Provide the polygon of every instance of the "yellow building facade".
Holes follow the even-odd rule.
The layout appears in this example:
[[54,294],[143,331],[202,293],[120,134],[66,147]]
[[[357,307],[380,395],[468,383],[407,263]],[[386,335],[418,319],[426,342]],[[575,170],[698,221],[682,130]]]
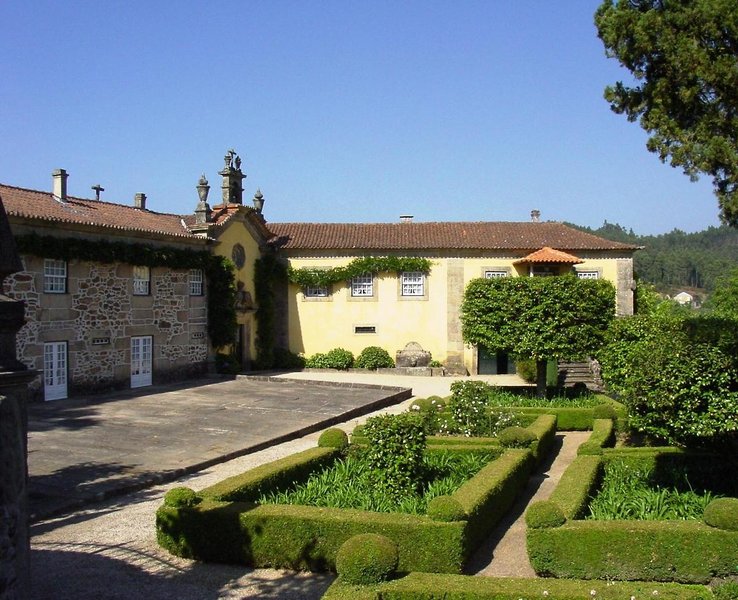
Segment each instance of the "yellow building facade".
[[632,255],[637,248],[599,238],[558,223],[432,223],[410,222],[390,224],[348,224],[272,223],[267,226],[281,241],[281,252],[291,268],[317,271],[347,266],[356,258],[391,256],[428,259],[431,264],[429,272],[382,272],[337,282],[323,289],[310,289],[292,283],[288,285],[285,313],[288,346],[291,351],[308,356],[340,347],[357,355],[367,346],[381,346],[393,356],[410,342],[417,342],[437,360],[457,372],[479,373],[493,368],[497,372],[507,372],[504,364],[489,366],[483,350],[464,344],[461,335],[460,313],[464,290],[472,279],[482,277],[541,276],[575,272],[579,277],[606,279],[617,288],[617,314],[632,314],[634,285]]

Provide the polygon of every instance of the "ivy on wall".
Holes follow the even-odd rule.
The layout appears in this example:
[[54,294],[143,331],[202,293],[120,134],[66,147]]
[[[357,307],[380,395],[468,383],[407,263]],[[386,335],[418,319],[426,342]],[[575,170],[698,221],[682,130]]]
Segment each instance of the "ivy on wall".
[[433,262],[426,258],[414,257],[370,257],[355,258],[346,266],[336,267],[323,270],[306,268],[295,269],[290,267],[288,271],[288,281],[303,287],[323,287],[344,281],[348,281],[355,277],[368,273],[393,272],[398,273],[408,271],[418,271],[428,275]]
[[267,253],[255,261],[254,278],[254,285],[257,308],[255,315],[257,326],[255,342],[257,356],[256,361],[256,369],[271,369],[274,365],[276,309],[275,291],[274,287],[276,282],[285,278],[286,272],[284,264],[280,262],[275,254]]
[[121,263],[152,267],[165,267],[173,269],[202,269],[207,279],[208,334],[212,345],[217,348],[235,343],[236,338],[235,285],[233,263],[224,257],[212,255],[207,251],[168,247],[158,247],[145,244],[115,241],[45,236],[32,233],[15,237],[19,252],[45,258],[99,262],[104,264]]

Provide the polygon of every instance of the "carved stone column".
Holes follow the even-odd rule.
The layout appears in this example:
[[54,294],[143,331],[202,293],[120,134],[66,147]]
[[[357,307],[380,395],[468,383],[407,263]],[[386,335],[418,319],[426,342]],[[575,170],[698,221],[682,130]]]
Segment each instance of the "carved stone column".
[[[24,323],[24,303],[6,297],[0,286],[0,600],[13,600],[30,598],[30,548],[27,497],[27,384],[36,374],[16,359],[16,334]],[[0,198],[0,285],[9,274],[22,270],[22,266],[2,203]]]

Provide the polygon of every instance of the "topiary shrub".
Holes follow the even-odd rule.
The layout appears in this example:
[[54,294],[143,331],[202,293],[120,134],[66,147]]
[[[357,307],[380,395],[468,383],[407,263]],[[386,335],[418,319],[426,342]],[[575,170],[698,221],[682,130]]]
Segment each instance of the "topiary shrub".
[[185,487],[176,487],[171,489],[165,494],[164,503],[166,506],[177,507],[193,507],[199,504],[202,500],[192,489]]
[[434,406],[431,402],[430,398],[416,398],[411,404],[409,408],[410,411],[419,412],[427,412],[431,410]]
[[439,406],[444,407],[448,404],[448,399],[437,395],[431,395],[427,399],[437,410]]
[[718,498],[710,502],[707,506],[704,511],[703,519],[707,525],[717,528],[734,531],[738,531],[738,498]]
[[332,368],[342,370],[346,370],[352,367],[354,363],[354,358],[353,353],[342,348],[335,348],[326,353],[325,358],[328,364],[328,368]]
[[512,426],[501,431],[498,437],[500,444],[506,448],[528,448],[537,439],[535,434],[524,428],[517,426]]
[[364,348],[354,362],[354,366],[357,368],[371,369],[375,370],[381,368],[393,368],[395,365],[394,361],[387,351],[377,346],[370,346],[365,348]]
[[369,585],[388,580],[397,569],[399,558],[397,545],[386,536],[368,533],[352,536],[339,549],[336,555],[336,571],[344,582],[355,585]]
[[326,430],[319,436],[318,443],[319,447],[335,448],[341,450],[345,449],[349,445],[348,435],[343,430],[336,428],[331,428]]
[[443,522],[460,521],[465,520],[467,516],[465,511],[461,505],[456,499],[449,495],[443,495],[432,498],[427,507],[427,515],[434,520]]
[[530,528],[537,529],[558,527],[566,523],[566,518],[561,508],[556,503],[546,500],[532,503],[527,510],[525,514],[526,525]]
[[604,403],[595,406],[592,410],[594,419],[608,419],[613,421],[617,420],[617,414],[614,407],[610,404]]
[[330,368],[326,353],[316,353],[309,357],[305,361],[305,367],[310,368]]

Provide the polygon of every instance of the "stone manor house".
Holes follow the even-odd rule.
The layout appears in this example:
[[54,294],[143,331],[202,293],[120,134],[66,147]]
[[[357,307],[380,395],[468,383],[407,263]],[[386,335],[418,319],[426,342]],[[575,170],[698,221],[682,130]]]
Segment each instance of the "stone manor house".
[[392,353],[415,341],[454,371],[474,373],[508,372],[507,360],[490,349],[470,347],[461,340],[460,306],[466,284],[475,277],[548,276],[571,272],[582,278],[606,278],[616,286],[618,315],[633,312],[633,246],[606,240],[556,222],[540,222],[535,210],[529,222],[414,222],[409,216],[396,223],[267,223],[262,213],[264,198],[257,190],[251,207],[243,204],[241,159],[230,150],[221,171],[221,199],[212,207],[208,204],[209,184],[203,175],[198,184],[194,212],[186,216],[152,211],[144,193],[136,194],[130,206],[100,200],[100,186],[95,200],[68,196],[66,171],[59,169],[52,174],[52,191],[37,191],[0,184],[0,193],[25,269],[4,280],[4,294],[26,302],[26,323],[17,336],[18,358],[40,374],[32,386],[34,398],[50,400],[77,394],[197,377],[211,367],[216,351],[211,338],[218,315],[218,297],[208,294],[209,257],[225,257],[231,261],[236,289],[237,342],[226,350],[234,353],[243,370],[249,370],[257,352],[255,260],[269,254],[295,272],[337,269],[365,257],[425,258],[430,269],[363,273],[325,286],[286,282],[275,286],[275,346],[309,355],[341,346],[357,354],[366,346],[379,346]]

